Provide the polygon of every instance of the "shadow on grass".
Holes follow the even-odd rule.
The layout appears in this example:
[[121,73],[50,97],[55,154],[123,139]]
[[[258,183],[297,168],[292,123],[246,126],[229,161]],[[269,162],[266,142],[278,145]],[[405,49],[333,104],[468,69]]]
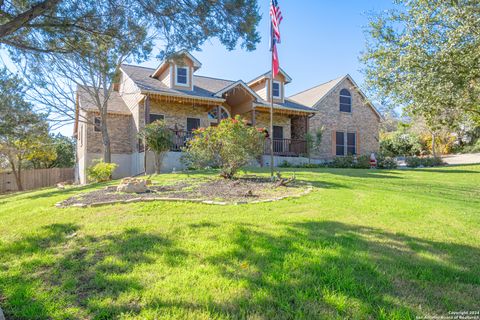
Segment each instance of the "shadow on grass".
[[[175,247],[172,241],[159,236],[142,232],[136,229],[130,229],[118,234],[97,237],[80,235],[81,230],[75,224],[52,224],[41,229],[37,234],[23,238],[8,245],[0,245],[0,255],[3,261],[4,273],[0,272],[0,294],[5,300],[3,307],[7,319],[47,319],[54,318],[52,312],[59,312],[63,318],[90,318],[93,314],[94,318],[110,319],[124,312],[139,312],[136,304],[122,305],[111,303],[123,293],[139,292],[143,290],[142,280],[129,275],[137,266],[158,262],[149,255],[156,254],[162,256],[162,263],[171,266],[177,265],[187,255],[184,251]],[[70,313],[64,310],[51,310],[58,300],[78,311]],[[15,265],[15,272],[8,272],[10,265],[7,261],[21,261],[21,266]],[[107,303],[100,303],[105,298]]]
[[[191,265],[184,265],[187,255],[173,240],[132,229],[116,234],[99,237],[82,236],[78,226],[70,224],[51,225],[43,229],[36,235],[27,237],[11,245],[0,245],[0,255],[8,261],[22,261],[14,272],[0,273],[0,295],[5,297],[5,313],[15,319],[33,319],[52,318],[52,301],[38,293],[48,287],[47,295],[55,292],[55,299],[73,307],[72,315],[63,310],[61,318],[94,318],[109,319],[118,318],[123,313],[134,316],[146,311],[159,315],[175,314],[177,318],[200,315],[204,318],[313,319],[413,319],[418,315],[444,314],[456,310],[473,310],[477,307],[480,290],[480,248],[453,243],[439,242],[388,232],[379,229],[327,221],[317,222],[281,223],[274,232],[247,223],[232,229],[226,229],[217,224],[206,222],[189,225],[193,228],[217,228],[224,238],[219,243],[220,248],[212,253],[203,252],[201,257],[189,256]],[[144,282],[130,273],[139,266],[156,263],[167,266],[178,272],[203,272],[200,264],[213,270],[215,277],[225,279],[227,284],[243,288],[232,299],[218,294],[230,288],[209,287],[209,283],[196,283],[212,289],[213,299],[195,298],[195,287],[178,287],[179,297],[151,295]],[[56,259],[41,260],[46,255],[53,255]],[[8,270],[9,265],[5,262],[3,266]]]

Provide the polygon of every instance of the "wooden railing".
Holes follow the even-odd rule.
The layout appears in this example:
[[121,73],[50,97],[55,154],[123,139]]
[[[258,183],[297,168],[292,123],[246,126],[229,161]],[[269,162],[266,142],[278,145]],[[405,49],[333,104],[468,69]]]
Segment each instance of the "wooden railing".
[[[274,155],[281,156],[301,156],[307,154],[307,144],[305,140],[287,139],[277,139],[273,138],[273,151]],[[270,154],[270,139],[265,139],[264,152],[266,154]]]
[[[274,155],[281,156],[304,156],[307,152],[307,144],[305,140],[287,139],[274,139],[273,142]],[[194,135],[193,131],[177,130],[173,132],[171,151],[178,152],[182,151],[183,148],[186,147],[187,143]],[[270,154],[270,139],[267,138],[265,141],[264,150],[264,154]]]
[[174,131],[173,130],[173,135],[172,142],[171,151],[177,152],[182,151],[182,148],[186,147],[188,140],[192,138],[194,134],[192,131],[178,130]]

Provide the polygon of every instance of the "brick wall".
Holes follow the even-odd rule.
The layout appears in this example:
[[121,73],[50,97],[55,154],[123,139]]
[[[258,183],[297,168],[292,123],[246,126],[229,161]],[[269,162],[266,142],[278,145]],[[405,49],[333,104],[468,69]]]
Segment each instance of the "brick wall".
[[[334,132],[338,131],[357,132],[357,154],[368,154],[372,152],[377,152],[379,148],[379,128],[380,120],[376,113],[371,109],[361,95],[357,92],[351,80],[345,79],[341,84],[318,104],[314,108],[319,111],[315,116],[310,119],[309,129],[312,134],[315,134],[316,130],[323,127],[324,131],[321,145],[319,151],[315,152],[314,157],[323,158],[331,158],[335,156],[334,149]],[[344,88],[349,90],[352,95],[352,113],[339,112],[339,93]]]
[[[131,138],[132,134],[132,124],[133,126],[132,116],[128,115],[108,114],[107,124],[110,140],[112,154],[129,154],[133,151]],[[86,151],[89,153],[103,153],[103,149],[102,136],[101,132],[95,131],[93,123],[95,117],[99,113],[89,112],[88,117],[90,122],[85,128],[87,137],[86,141],[88,141]]]

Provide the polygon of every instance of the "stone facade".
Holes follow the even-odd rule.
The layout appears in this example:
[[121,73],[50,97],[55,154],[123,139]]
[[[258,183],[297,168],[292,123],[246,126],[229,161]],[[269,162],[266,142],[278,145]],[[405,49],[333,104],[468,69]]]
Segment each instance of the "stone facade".
[[[317,130],[323,128],[323,135],[321,144],[319,150],[312,155],[317,158],[330,159],[335,157],[335,131],[353,132],[357,134],[357,154],[367,154],[379,151],[379,132],[380,118],[376,113],[368,104],[350,80],[344,79],[337,87],[314,106],[318,113],[310,119],[309,126],[309,130],[314,136]],[[339,95],[342,89],[348,89],[352,96],[352,108],[351,113],[340,112]]]
[[[273,122],[274,126],[279,126],[283,127],[283,133],[284,139],[291,139],[291,119],[289,116],[281,114],[275,114],[274,112],[273,118]],[[256,112],[256,127],[263,127],[269,130],[270,122],[270,114],[266,112]]]

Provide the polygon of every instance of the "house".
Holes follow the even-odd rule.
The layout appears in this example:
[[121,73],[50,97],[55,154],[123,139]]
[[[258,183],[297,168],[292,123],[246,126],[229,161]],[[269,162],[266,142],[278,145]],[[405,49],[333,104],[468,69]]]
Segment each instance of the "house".
[[[216,125],[223,119],[240,115],[253,126],[269,128],[270,90],[273,90],[274,116],[273,134],[275,159],[277,164],[285,159],[293,162],[304,161],[307,148],[305,139],[307,131],[314,134],[319,130],[323,130],[322,144],[311,154],[314,159],[328,159],[349,154],[368,154],[379,149],[378,133],[381,116],[348,74],[344,76],[286,98],[284,89],[293,79],[282,69],[272,83],[269,71],[248,82],[228,80],[196,75],[202,64],[190,53],[182,51],[173,57],[164,61],[155,69],[125,64],[121,66],[118,82],[109,98],[107,123],[111,142],[112,161],[119,165],[114,177],[133,176],[144,172],[144,147],[137,133],[148,123],[162,118],[174,132],[171,150],[166,157],[163,170],[181,169],[180,157],[182,149],[195,128]],[[77,177],[80,183],[86,183],[86,169],[94,159],[102,157],[102,140],[98,110],[90,100],[84,89],[80,88],[77,93],[76,119],[74,133],[77,139]],[[147,155],[147,172],[153,171],[153,161],[151,155]],[[264,157],[264,165],[268,164],[269,157]],[[79,119],[89,119],[88,123]],[[267,154],[269,149],[268,144],[265,149]]]

